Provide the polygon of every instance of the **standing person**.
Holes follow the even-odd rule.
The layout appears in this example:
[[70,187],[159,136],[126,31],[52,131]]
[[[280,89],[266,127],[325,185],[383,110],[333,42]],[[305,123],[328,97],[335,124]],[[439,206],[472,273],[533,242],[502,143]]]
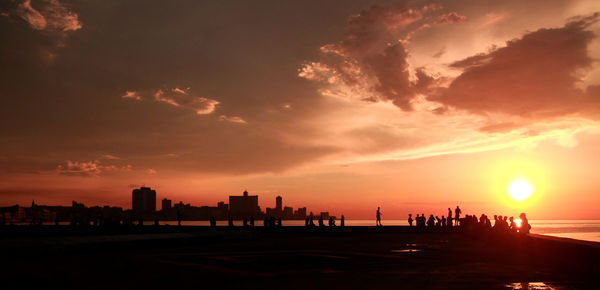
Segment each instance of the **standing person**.
[[343,214],[341,217],[341,219],[340,223],[341,227],[344,227],[345,225],[345,218]]
[[447,226],[451,227],[453,226],[452,222],[453,218],[452,216],[452,212],[451,208],[448,208],[447,225]]
[[455,210],[455,214],[454,217],[455,221],[455,225],[458,226],[460,221],[460,215],[462,211],[461,210],[458,205]]
[[382,226],[381,221],[381,213],[380,208],[379,206],[376,212],[376,226]]
[[408,221],[410,227],[414,226],[413,225],[413,221],[412,214],[409,214]]

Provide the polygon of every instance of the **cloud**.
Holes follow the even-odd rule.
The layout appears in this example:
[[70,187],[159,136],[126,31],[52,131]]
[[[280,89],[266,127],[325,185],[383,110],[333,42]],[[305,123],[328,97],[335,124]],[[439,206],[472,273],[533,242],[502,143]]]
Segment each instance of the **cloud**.
[[406,46],[415,33],[437,24],[454,23],[463,21],[467,18],[455,12],[439,15],[440,5],[429,5],[418,8],[411,8],[403,4],[388,6],[375,6],[350,18],[343,40],[339,43],[324,45],[321,49],[321,57],[319,61],[306,63],[299,69],[299,76],[325,85],[320,89],[320,93],[324,95],[355,99],[371,102],[389,101],[405,111],[409,111],[413,109],[411,102],[417,94],[426,92],[433,79],[426,74],[423,69],[412,69],[408,61],[409,55]]
[[78,18],[78,14],[71,11],[57,0],[48,0],[34,1],[33,6],[31,0],[26,0],[19,4],[15,12],[21,18],[27,22],[33,29],[53,32],[64,33],[81,29],[82,25]]
[[87,161],[80,162],[76,161],[66,160],[63,164],[59,164],[56,169],[59,174],[69,176],[91,177],[95,177],[107,172],[121,170],[125,171],[129,171],[133,170],[131,165],[116,166],[118,165],[103,165],[99,160]]
[[[598,104],[598,99],[578,88],[578,83],[582,81],[583,72],[591,67],[594,61],[588,54],[588,45],[597,36],[587,28],[598,20],[600,14],[596,13],[591,16],[576,18],[559,28],[543,28],[507,42],[506,46],[498,48],[454,62],[450,66],[457,69],[461,69],[462,73],[451,82],[448,88],[441,88],[437,94],[430,95],[430,100],[478,114],[500,113],[534,119],[543,119],[568,115],[586,113],[591,105]],[[593,86],[588,92],[594,91]]]
[[178,107],[182,107],[192,109],[199,115],[208,114],[212,113],[220,102],[215,100],[197,96],[193,96],[189,94],[187,90],[176,88],[172,88],[174,89],[159,90],[154,93],[154,97],[157,101],[166,103]]
[[121,158],[118,157],[113,155],[107,154],[106,154],[102,156],[102,158],[112,160],[117,160]]
[[120,98],[127,99],[132,99],[137,101],[141,101],[142,99],[141,95],[139,94],[135,91],[126,91],[126,93]]
[[218,121],[225,121],[230,122],[243,124],[247,124],[247,121],[246,121],[240,117],[236,116],[232,116],[220,115],[218,119],[220,120]]
[[435,23],[438,24],[446,24],[459,23],[464,21],[467,19],[466,16],[461,15],[455,12],[449,12],[451,13],[444,14],[439,17]]

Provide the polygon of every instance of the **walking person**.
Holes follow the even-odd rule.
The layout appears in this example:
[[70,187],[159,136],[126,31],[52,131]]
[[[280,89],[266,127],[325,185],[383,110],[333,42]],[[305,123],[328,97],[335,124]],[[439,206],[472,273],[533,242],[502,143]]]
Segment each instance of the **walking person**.
[[382,214],[380,210],[380,208],[379,206],[376,212],[376,226],[382,226],[381,221],[381,216]]

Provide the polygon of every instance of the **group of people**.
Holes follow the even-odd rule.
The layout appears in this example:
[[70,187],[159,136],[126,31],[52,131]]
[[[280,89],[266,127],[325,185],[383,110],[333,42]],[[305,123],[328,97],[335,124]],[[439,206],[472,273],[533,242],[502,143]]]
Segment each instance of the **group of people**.
[[[311,216],[305,218],[305,227],[315,227],[314,219],[312,215],[311,213]],[[335,218],[331,216],[328,220],[328,226],[331,227],[337,227]],[[323,215],[319,215],[318,223],[319,227],[325,227],[324,219]],[[340,222],[340,226],[344,227],[345,225],[345,218],[342,214]]]
[[[487,215],[482,214],[479,219],[474,215],[467,215],[463,218],[461,218],[462,211],[458,205],[453,212],[449,207],[447,216],[434,216],[432,213],[427,219],[424,214],[418,214],[413,219],[413,215],[409,213],[408,220],[409,226],[413,227],[415,223],[417,228],[449,227],[460,226],[466,228],[470,228],[475,227],[483,229],[490,229],[499,232],[510,232],[529,233],[531,228],[525,213],[520,213],[520,224],[512,217],[498,215],[494,215],[494,222],[493,226]],[[376,213],[376,226],[382,226],[381,219],[382,214],[380,206],[378,207]]]
[[443,216],[442,217],[430,215],[427,219],[423,213],[421,215],[417,214],[414,220],[412,214],[409,214],[408,220],[409,226],[412,227],[414,222],[416,222],[416,227],[435,227],[433,226],[440,227],[447,227],[458,226],[460,222],[460,217],[462,210],[457,206],[454,212],[454,218],[452,210],[448,207],[448,213],[447,217]]
[[511,217],[499,215],[494,215],[494,225],[490,220],[487,215],[483,214],[478,218],[474,215],[466,215],[464,222],[465,227],[473,229],[490,230],[496,232],[505,232],[522,233],[526,234],[530,232],[531,226],[528,221],[527,217],[525,213],[521,213],[519,216],[520,220],[519,224],[511,215]]

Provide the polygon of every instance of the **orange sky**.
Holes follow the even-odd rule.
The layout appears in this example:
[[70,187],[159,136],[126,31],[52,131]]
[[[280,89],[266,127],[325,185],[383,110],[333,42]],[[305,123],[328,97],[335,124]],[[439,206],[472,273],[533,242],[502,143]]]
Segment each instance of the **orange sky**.
[[[131,189],[143,185],[156,188],[158,197],[200,205],[213,205],[245,190],[258,195],[261,207],[273,207],[275,195],[283,195],[284,204],[354,218],[371,218],[379,205],[387,218],[405,218],[408,213],[443,214],[460,204],[466,214],[515,215],[525,210],[531,219],[600,219],[600,172],[596,170],[600,154],[600,39],[600,1],[370,1],[328,1],[324,3],[266,1],[259,3],[210,1],[148,4],[144,2],[15,1],[0,6],[0,75],[0,205],[40,203],[68,205],[73,199],[88,204],[130,206]],[[532,197],[520,203],[509,198],[505,188],[516,178],[527,179],[535,189]]]

